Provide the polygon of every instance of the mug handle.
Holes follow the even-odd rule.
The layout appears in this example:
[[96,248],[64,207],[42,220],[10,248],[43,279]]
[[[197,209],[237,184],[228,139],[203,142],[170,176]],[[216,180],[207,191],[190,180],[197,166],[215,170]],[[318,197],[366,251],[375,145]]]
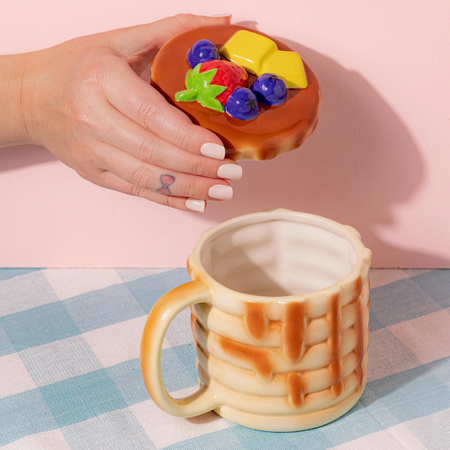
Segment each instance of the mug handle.
[[172,290],[159,299],[150,312],[145,325],[141,342],[141,354],[140,358],[142,374],[146,388],[155,403],[164,411],[175,416],[184,417],[193,417],[210,411],[220,405],[217,395],[213,393],[211,387],[203,385],[194,394],[177,400],[168,394],[163,382],[161,370],[161,353],[164,337],[171,322],[182,310],[197,303],[210,303],[210,293],[206,286],[199,281],[191,281]]

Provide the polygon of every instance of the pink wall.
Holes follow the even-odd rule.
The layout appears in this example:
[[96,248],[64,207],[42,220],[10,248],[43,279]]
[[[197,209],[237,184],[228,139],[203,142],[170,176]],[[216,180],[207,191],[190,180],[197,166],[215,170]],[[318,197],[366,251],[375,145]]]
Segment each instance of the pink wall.
[[[190,3],[190,12],[210,14],[233,12],[233,22],[253,27],[284,40],[298,51],[315,71],[322,83],[323,97],[320,123],[315,133],[301,149],[268,162],[244,162],[244,179],[233,183],[235,195],[231,203],[211,204],[203,215],[179,212],[91,185],[50,155],[45,149],[34,147],[0,148],[0,266],[183,266],[201,230],[234,216],[273,207],[283,207],[320,214],[354,226],[362,233],[364,243],[374,251],[374,265],[378,267],[450,267],[449,201],[450,129],[449,61],[448,57],[450,8],[447,1],[435,2],[405,2],[398,0],[380,0],[376,2],[285,0],[281,2],[229,0],[215,10],[216,1],[196,0]],[[13,53],[43,48],[80,35],[131,25],[186,11],[185,0],[158,3],[139,0],[108,0],[67,2],[44,0],[37,2],[11,2],[2,2],[0,18],[0,53]]]

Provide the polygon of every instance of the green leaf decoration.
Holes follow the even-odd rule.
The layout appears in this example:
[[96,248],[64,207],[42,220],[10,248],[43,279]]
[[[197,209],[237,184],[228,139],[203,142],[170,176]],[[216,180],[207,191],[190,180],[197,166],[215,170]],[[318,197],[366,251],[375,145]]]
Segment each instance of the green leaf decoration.
[[227,89],[227,86],[212,85],[210,84],[218,69],[213,69],[200,73],[201,63],[200,63],[193,69],[191,69],[187,72],[185,82],[186,90],[177,92],[175,96],[175,100],[184,102],[197,101],[203,106],[220,112],[224,112],[223,105],[215,98]]
[[217,99],[209,97],[205,97],[203,98],[198,100],[201,105],[210,109],[212,109],[220,112],[224,112],[224,110],[223,106]]
[[177,92],[175,95],[175,99],[176,101],[189,102],[197,100],[198,92],[196,89],[190,89],[186,90]]
[[216,97],[227,89],[227,87],[226,86],[214,85],[209,85],[207,89],[207,93],[208,93],[207,97],[215,98]]
[[193,69],[188,70],[185,80],[185,86],[187,87],[191,87],[193,84],[193,80],[198,72],[199,68],[198,69],[196,73],[194,71],[197,67],[197,66]]

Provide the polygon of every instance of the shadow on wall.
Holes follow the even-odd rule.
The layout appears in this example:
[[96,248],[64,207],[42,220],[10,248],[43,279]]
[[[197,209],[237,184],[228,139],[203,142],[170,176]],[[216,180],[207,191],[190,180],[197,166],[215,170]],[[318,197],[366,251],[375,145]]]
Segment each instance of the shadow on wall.
[[27,166],[45,163],[58,160],[47,150],[43,147],[31,145],[25,145],[27,146],[5,147],[0,149],[0,172],[18,169]]
[[[231,202],[209,202],[209,206],[203,216],[210,226],[211,222],[217,223],[239,215],[270,208],[281,207],[318,214],[353,226],[361,233],[364,243],[374,251],[374,267],[450,267],[450,261],[434,255],[398,247],[383,240],[379,232],[380,227],[393,227],[395,223],[395,208],[410,199],[424,178],[425,168],[419,152],[406,127],[372,86],[357,72],[347,70],[331,59],[299,44],[282,39],[301,54],[315,72],[322,86],[323,93],[319,124],[315,132],[300,149],[266,162],[243,161],[244,176],[241,181],[234,183],[235,197]],[[56,160],[48,151],[40,147],[25,146],[12,149],[0,149],[0,171]],[[255,22],[241,22],[240,25],[256,29]]]
[[[280,38],[300,54],[315,72],[322,86],[322,99],[319,124],[316,130],[300,149],[278,157],[271,161],[259,162],[243,161],[244,176],[242,180],[234,184],[235,196],[233,201],[219,205],[209,202],[209,207],[204,214],[205,219],[218,222],[246,213],[277,207],[318,214],[355,227],[361,234],[365,245],[374,251],[374,267],[450,267],[450,261],[434,255],[398,247],[383,240],[378,231],[380,227],[393,227],[395,223],[395,207],[411,198],[424,179],[425,169],[420,153],[406,127],[390,107],[370,84],[356,72],[347,70],[331,59],[317,52],[293,42]],[[240,25],[256,28],[254,23],[245,22]]]

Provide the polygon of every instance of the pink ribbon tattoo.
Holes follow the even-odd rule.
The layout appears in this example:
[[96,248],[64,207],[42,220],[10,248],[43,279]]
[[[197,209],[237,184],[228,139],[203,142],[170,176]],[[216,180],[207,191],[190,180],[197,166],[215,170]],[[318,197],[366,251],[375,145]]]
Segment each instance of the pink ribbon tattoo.
[[160,180],[163,186],[156,190],[158,192],[162,194],[171,195],[171,191],[169,190],[169,186],[175,181],[175,177],[165,174],[166,175],[161,175]]

